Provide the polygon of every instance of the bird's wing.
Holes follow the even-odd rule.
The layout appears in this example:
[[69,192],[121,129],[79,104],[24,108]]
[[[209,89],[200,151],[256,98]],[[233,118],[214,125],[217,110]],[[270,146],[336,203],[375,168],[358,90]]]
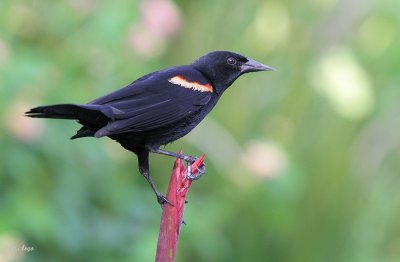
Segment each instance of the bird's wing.
[[146,131],[172,124],[187,117],[192,113],[198,110],[209,102],[213,94],[213,88],[207,79],[199,72],[189,66],[181,66],[153,73],[142,78],[132,83],[126,87],[91,102],[91,104],[106,106],[112,108],[111,112],[115,112],[106,126],[96,132],[96,137],[131,132],[137,132]]

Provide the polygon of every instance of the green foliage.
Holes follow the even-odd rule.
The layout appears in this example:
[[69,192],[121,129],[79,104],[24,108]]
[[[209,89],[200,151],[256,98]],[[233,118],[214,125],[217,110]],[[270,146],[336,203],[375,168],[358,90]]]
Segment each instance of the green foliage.
[[[166,148],[195,155],[206,154],[207,174],[193,185],[189,197],[178,253],[178,261],[396,261],[400,258],[400,142],[399,99],[400,67],[399,4],[389,0],[364,5],[363,1],[175,1],[117,1],[75,0],[53,1],[46,0],[24,1],[2,0],[0,12],[0,261],[150,261],[154,259],[161,211],[150,189],[137,170],[136,157],[110,140],[89,138],[69,141],[79,125],[73,122],[31,119],[22,116],[32,106],[69,102],[84,103],[124,85],[148,72],[175,65],[188,63],[208,51],[222,49],[240,52],[279,70],[243,76],[226,93],[210,116],[191,134]],[[151,156],[151,169],[156,185],[165,192],[174,159],[161,156]]]

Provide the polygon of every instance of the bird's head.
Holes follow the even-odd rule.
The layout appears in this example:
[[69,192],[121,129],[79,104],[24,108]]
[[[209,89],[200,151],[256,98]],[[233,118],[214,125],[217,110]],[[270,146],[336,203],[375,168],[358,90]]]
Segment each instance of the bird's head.
[[192,63],[192,66],[204,74],[208,78],[210,79],[212,83],[218,94],[220,94],[234,82],[237,78],[243,74],[251,72],[264,71],[270,71],[275,69],[270,67],[256,61],[252,59],[239,54],[227,51],[214,51],[207,54],[199,58]]

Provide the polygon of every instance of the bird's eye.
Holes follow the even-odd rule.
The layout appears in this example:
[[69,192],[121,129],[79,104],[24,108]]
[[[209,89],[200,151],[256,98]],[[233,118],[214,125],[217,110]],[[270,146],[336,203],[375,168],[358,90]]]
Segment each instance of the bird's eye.
[[227,63],[230,65],[235,65],[237,61],[235,58],[231,57],[230,56],[227,60]]

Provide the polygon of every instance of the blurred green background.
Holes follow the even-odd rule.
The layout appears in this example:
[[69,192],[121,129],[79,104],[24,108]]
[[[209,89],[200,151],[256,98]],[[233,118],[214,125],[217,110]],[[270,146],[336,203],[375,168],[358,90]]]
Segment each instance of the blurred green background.
[[[189,63],[206,52],[220,49],[240,52],[279,70],[274,72],[246,75],[237,80],[210,115],[188,136],[165,148],[194,155],[206,154],[207,174],[193,185],[189,194],[178,254],[179,261],[400,261],[400,34],[400,1],[388,0],[377,1],[367,0],[206,1],[162,0],[131,1],[67,0],[1,0],[0,8],[0,261],[150,261],[154,260],[161,212],[152,192],[137,170],[136,157],[109,139],[69,139],[79,127],[75,122],[23,118],[23,112],[34,106],[67,102],[84,103],[125,85],[146,73],[170,66]],[[151,159],[151,169],[156,185],[165,192],[174,159],[153,155]]]

